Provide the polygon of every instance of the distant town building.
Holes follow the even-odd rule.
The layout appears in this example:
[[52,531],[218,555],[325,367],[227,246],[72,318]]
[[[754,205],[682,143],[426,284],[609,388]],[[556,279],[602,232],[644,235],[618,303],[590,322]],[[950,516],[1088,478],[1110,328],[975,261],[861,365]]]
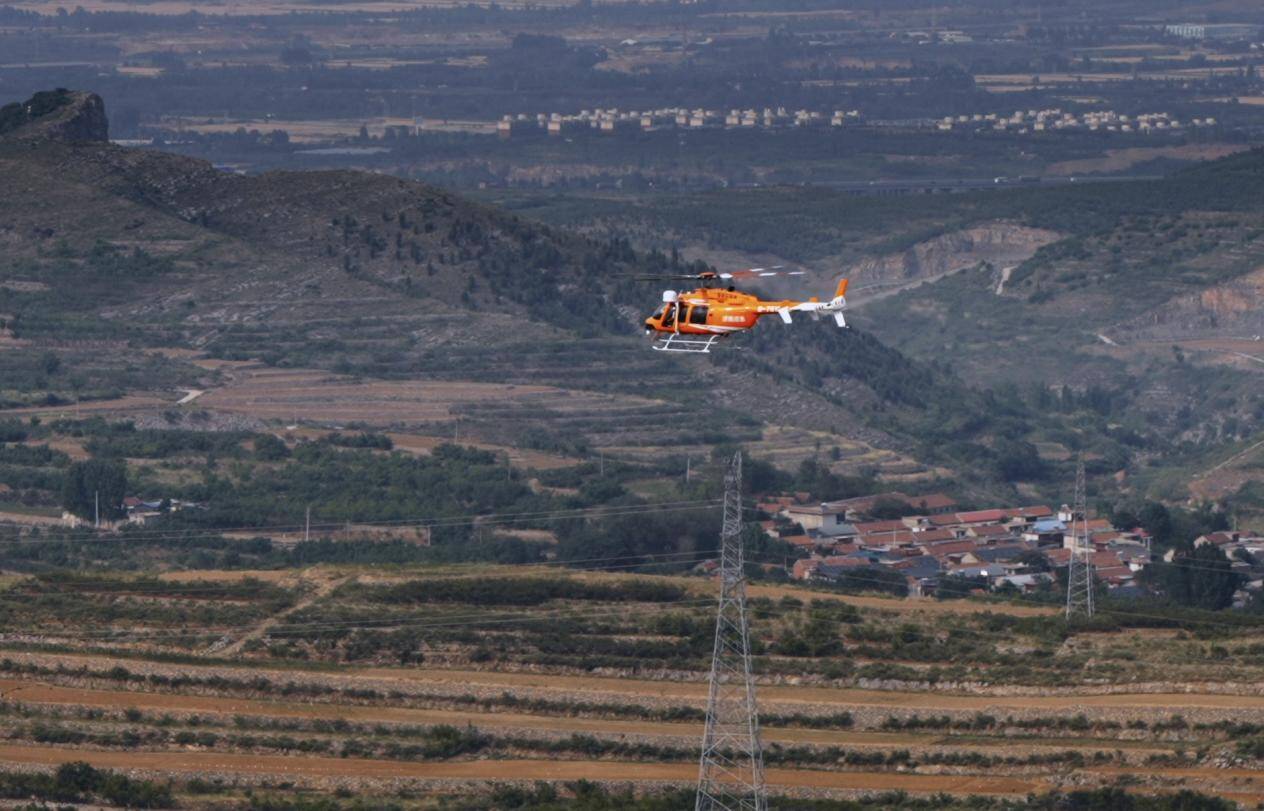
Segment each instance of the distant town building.
[[1209,39],[1216,40],[1246,40],[1255,38],[1261,33],[1260,25],[1231,23],[1209,24],[1201,23],[1168,24],[1165,29],[1168,34],[1186,39],[1199,40]]
[[[911,129],[944,132],[1000,132],[1015,135],[1043,135],[1054,132],[1153,133],[1178,133],[1186,130],[1187,124],[1170,113],[1160,111],[1132,116],[1109,110],[1089,111],[1077,114],[1057,108],[1016,110],[1012,114],[994,113],[964,114],[933,119],[866,120],[858,110],[835,110],[831,112],[777,107],[717,110],[703,108],[670,107],[626,112],[616,108],[583,110],[576,114],[548,113],[505,115],[495,124],[499,136],[506,138],[542,133],[557,136],[585,132],[611,134],[672,128],[697,130],[712,129],[777,130],[795,128],[826,128],[839,129],[862,125],[882,129]],[[1215,118],[1196,118],[1188,121],[1188,127],[1199,128],[1216,126]]]

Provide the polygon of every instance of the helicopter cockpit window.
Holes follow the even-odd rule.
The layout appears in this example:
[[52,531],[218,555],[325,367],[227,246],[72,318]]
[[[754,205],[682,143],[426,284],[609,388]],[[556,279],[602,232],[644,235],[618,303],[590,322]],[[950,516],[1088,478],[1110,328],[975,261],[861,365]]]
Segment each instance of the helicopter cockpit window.
[[674,325],[677,305],[673,303],[666,305],[666,310],[662,318],[662,325],[665,327],[670,327]]
[[705,325],[707,320],[708,307],[699,305],[692,308],[689,317],[689,323],[697,325]]
[[661,318],[668,306],[667,304],[662,304],[651,316],[652,319],[657,320]]

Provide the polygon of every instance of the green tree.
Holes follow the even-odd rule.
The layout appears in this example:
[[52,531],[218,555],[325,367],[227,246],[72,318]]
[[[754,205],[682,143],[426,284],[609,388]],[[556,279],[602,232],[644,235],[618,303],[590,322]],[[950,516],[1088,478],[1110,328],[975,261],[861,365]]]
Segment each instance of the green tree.
[[870,517],[876,520],[891,520],[919,514],[918,508],[902,499],[890,496],[879,496],[874,502],[869,512]]
[[1171,514],[1163,504],[1155,502],[1147,502],[1138,513],[1137,517],[1141,525],[1152,537],[1158,546],[1168,546],[1173,540],[1173,524]]
[[1241,575],[1231,570],[1231,563],[1222,550],[1212,544],[1195,545],[1189,544],[1177,551],[1173,562],[1152,564],[1145,570],[1151,583],[1159,588],[1172,601],[1181,605],[1210,610],[1219,610],[1229,607],[1241,582]]
[[999,477],[1008,482],[1023,481],[1033,481],[1043,479],[1048,473],[1047,465],[1040,457],[1037,448],[1031,443],[1019,440],[1001,439],[996,442],[996,472]]
[[289,448],[284,441],[272,434],[262,434],[254,439],[254,451],[257,458],[263,461],[276,461],[287,458],[290,454]]
[[77,462],[68,469],[65,477],[62,496],[62,507],[82,519],[93,519],[98,502],[102,519],[117,519],[123,515],[122,503],[127,491],[127,469],[123,461],[94,459],[84,462]]

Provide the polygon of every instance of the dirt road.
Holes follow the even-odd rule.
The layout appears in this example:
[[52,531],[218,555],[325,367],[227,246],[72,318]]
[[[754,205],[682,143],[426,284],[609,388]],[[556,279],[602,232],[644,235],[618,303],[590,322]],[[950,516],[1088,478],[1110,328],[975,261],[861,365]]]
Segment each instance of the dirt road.
[[[213,646],[210,652],[225,656],[237,655],[247,643],[262,638],[273,628],[290,616],[307,609],[317,602],[327,597],[340,586],[352,579],[353,575],[320,580],[312,592],[289,607],[268,618],[235,640],[224,639],[222,646]],[[306,577],[316,570],[310,570],[303,575]]]

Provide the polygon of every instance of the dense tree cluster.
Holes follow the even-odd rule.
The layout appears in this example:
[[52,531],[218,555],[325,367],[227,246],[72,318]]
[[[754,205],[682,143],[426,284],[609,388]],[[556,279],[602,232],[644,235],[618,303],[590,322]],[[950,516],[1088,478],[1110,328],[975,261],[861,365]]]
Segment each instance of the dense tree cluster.
[[1175,556],[1172,562],[1161,561],[1152,563],[1142,570],[1142,578],[1166,597],[1179,605],[1213,611],[1227,608],[1232,604],[1234,594],[1243,582],[1242,576],[1231,569],[1231,563],[1222,550],[1212,544],[1195,545],[1187,542],[1174,547]]
[[123,516],[123,500],[127,493],[127,468],[124,462],[97,459],[74,463],[66,473],[62,493],[62,507],[82,519],[91,520],[99,516],[103,520],[114,520]]

